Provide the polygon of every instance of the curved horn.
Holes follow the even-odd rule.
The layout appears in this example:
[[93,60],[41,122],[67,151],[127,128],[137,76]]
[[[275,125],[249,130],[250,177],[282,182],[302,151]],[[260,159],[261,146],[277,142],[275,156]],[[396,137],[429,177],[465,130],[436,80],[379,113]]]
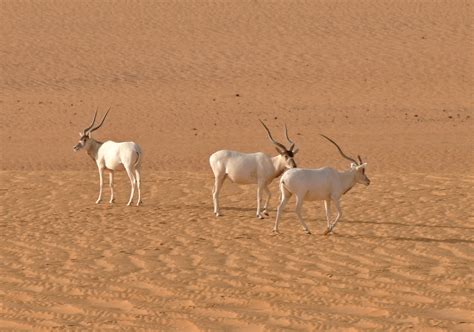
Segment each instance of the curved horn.
[[285,127],[285,134],[286,138],[291,145],[289,149],[290,151],[294,151],[293,150],[295,146],[295,143],[292,141],[290,139],[288,135],[288,130],[286,124],[284,125]]
[[86,134],[89,129],[91,129],[95,122],[97,114],[98,108],[98,106],[95,112],[93,120],[89,127],[88,127],[83,130],[83,134]]
[[336,146],[340,153],[344,158],[349,160],[355,163],[356,164],[358,164],[357,161],[352,158],[351,158],[344,154],[342,150],[338,145],[338,144],[333,141],[333,140],[322,134],[320,134],[320,135],[328,140]]
[[269,138],[273,143],[274,144],[279,147],[285,151],[287,151],[286,147],[282,144],[274,140],[271,134],[269,129],[268,128],[263,122],[262,120],[259,120],[266,130]]
[[110,106],[103,118],[101,122],[98,126],[96,126],[89,131],[92,132],[100,128],[104,122],[111,108]]

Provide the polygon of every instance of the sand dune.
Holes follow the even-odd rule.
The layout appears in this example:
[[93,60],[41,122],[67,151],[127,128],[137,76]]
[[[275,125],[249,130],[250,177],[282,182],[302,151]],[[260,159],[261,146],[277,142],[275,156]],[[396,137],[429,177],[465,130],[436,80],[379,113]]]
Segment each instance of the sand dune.
[[[73,330],[110,329],[287,331],[292,330],[447,330],[468,331],[474,329],[474,306],[472,301],[474,221],[471,204],[474,199],[473,58],[472,4],[467,1],[433,2],[369,1],[361,2],[124,2],[3,2],[0,6],[0,141],[0,329],[19,330],[64,328]],[[305,204],[305,215],[313,235],[304,234],[289,203],[278,235],[271,234],[277,201],[277,183],[270,185],[274,194],[270,219],[255,219],[255,187],[225,183],[222,195],[223,218],[213,217],[211,195],[212,177],[207,157],[219,148],[274,153],[257,119],[265,120],[277,138],[282,140],[284,122],[300,149],[297,160],[299,167],[348,167],[332,146],[319,137],[320,132],[332,137],[351,155],[361,154],[369,163],[370,187],[357,187],[343,198],[344,216],[333,236],[323,236],[325,221],[322,203]],[[94,204],[98,190],[96,169],[87,155],[71,151],[80,131],[88,124],[97,106],[102,112],[113,107],[105,126],[96,132],[96,139],[135,140],[144,148],[143,207],[125,207],[130,185],[124,173],[116,174],[116,204]]]
[[[292,211],[285,213],[279,236],[271,235],[274,218],[262,220],[254,219],[254,188],[234,185],[224,189],[222,200],[224,217],[213,218],[210,197],[211,176],[179,172],[149,173],[145,183],[145,206],[138,208],[124,207],[127,197],[126,186],[120,186],[116,206],[92,204],[96,188],[93,173],[75,172],[2,172],[2,182],[7,188],[1,198],[7,208],[3,213],[2,232],[4,239],[0,247],[2,267],[2,325],[9,327],[31,327],[102,328],[121,326],[163,329],[246,329],[264,330],[287,329],[308,330],[353,327],[359,329],[417,328],[469,329],[473,326],[471,297],[473,229],[468,205],[472,198],[472,177],[462,181],[454,177],[437,177],[426,175],[397,176],[393,178],[375,174],[371,188],[358,188],[344,200],[345,217],[333,236],[323,237],[325,223],[322,204],[307,204],[305,212],[314,235],[305,235]],[[78,193],[75,200],[63,195],[65,190]],[[460,198],[459,190],[468,194]]]

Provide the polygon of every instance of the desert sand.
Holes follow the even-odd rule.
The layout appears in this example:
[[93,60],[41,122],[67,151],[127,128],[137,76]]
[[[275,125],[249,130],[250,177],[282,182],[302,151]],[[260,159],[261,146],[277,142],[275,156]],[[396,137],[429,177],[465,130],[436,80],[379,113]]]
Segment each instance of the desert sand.
[[[474,331],[474,221],[472,205],[474,198],[474,128],[473,121],[474,55],[473,4],[469,1],[366,1],[176,1],[164,3],[148,1],[1,1],[0,12],[0,330],[62,329],[73,330],[140,329],[170,331],[255,331],[373,330]],[[322,236],[326,224],[322,202],[306,202],[303,212],[313,235],[304,234],[293,211],[294,199],[288,205],[277,236],[272,233],[278,196],[277,180],[273,182],[270,218],[255,219],[255,187],[225,183],[221,198],[223,217],[213,216],[211,193],[213,178],[208,162],[209,155],[219,149],[276,153],[257,119],[265,120],[276,138],[283,141],[284,123],[300,149],[296,159],[299,167],[332,166],[342,170],[349,165],[319,133],[333,137],[350,156],[360,154],[368,163],[369,187],[357,186],[342,199],[344,215],[332,236]],[[98,192],[97,168],[84,151],[73,153],[79,132],[88,125],[97,106],[102,113],[112,106],[107,122],[93,136],[100,140],[134,140],[143,147],[143,207],[125,207],[130,188],[125,173],[116,174],[116,204],[95,204]]]

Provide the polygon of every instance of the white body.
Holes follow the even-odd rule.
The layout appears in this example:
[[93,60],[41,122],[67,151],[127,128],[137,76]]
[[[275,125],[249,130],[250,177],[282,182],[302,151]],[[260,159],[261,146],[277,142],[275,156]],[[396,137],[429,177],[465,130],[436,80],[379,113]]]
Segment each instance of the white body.
[[131,142],[122,142],[106,141],[99,147],[96,161],[98,166],[105,168],[109,170],[116,170],[121,166],[125,167],[127,164],[131,167],[136,164],[137,161],[139,161],[139,157],[142,153],[141,149],[137,143]]
[[[316,169],[292,169],[287,171],[282,177],[280,181],[281,200],[277,210],[277,215],[275,225],[273,231],[278,232],[279,222],[284,208],[290,197],[294,194],[296,197],[296,213],[305,231],[311,233],[304,222],[301,213],[302,204],[304,200],[314,201],[317,200],[325,202],[325,206],[328,228],[326,233],[330,233],[342,215],[340,203],[340,198],[347,192],[358,182],[367,185],[371,182],[365,175],[364,169],[367,164],[358,165],[352,164],[351,169],[341,172],[333,168],[327,167]],[[337,211],[337,216],[332,224],[330,220],[330,207],[331,201],[335,203]]]
[[109,183],[111,194],[110,203],[114,203],[114,171],[122,167],[126,170],[131,183],[131,193],[127,205],[131,205],[134,197],[135,187],[137,187],[138,195],[138,199],[137,206],[141,204],[141,165],[142,151],[139,145],[133,142],[119,142],[107,141],[103,143],[97,141],[91,137],[90,133],[88,134],[82,134],[80,141],[73,149],[77,151],[84,147],[88,154],[95,162],[99,171],[99,196],[96,202],[97,204],[102,201],[103,183],[103,176],[104,170],[109,170]]
[[111,108],[109,108],[99,125],[94,126],[97,114],[96,110],[92,123],[79,134],[80,138],[79,141],[73,148],[76,152],[84,148],[90,157],[95,161],[99,171],[100,187],[99,196],[96,203],[100,203],[102,199],[103,183],[103,173],[105,168],[110,172],[109,177],[109,182],[111,193],[110,203],[114,203],[114,192],[113,183],[114,171],[123,166],[129,177],[131,184],[131,191],[130,198],[127,205],[131,205],[133,199],[136,185],[138,192],[138,199],[137,206],[141,204],[141,174],[140,176],[142,151],[139,145],[133,142],[119,142],[107,141],[103,143],[99,142],[92,138],[91,134],[102,126]]
[[[238,184],[257,184],[257,210],[256,214],[258,218],[263,218],[263,214],[267,214],[268,205],[271,195],[268,186],[274,179],[279,176],[289,167],[295,167],[294,162],[292,157],[281,155],[273,157],[261,152],[253,153],[244,153],[227,150],[220,150],[210,156],[209,162],[215,177],[215,183],[213,193],[214,213],[218,216],[220,215],[219,202],[219,193],[226,178]],[[261,194],[264,190],[268,196],[262,213],[261,209]]]
[[139,145],[133,142],[120,142],[106,141],[98,148],[97,155],[95,159],[99,171],[100,183],[100,188],[99,197],[95,203],[100,203],[102,199],[103,177],[103,173],[104,169],[109,170],[109,182],[111,193],[110,203],[113,203],[114,199],[114,194],[113,181],[114,171],[121,167],[123,167],[126,171],[131,183],[131,193],[127,205],[132,205],[134,194],[136,186],[138,193],[138,197],[137,206],[141,204],[141,180],[140,175],[142,151]]

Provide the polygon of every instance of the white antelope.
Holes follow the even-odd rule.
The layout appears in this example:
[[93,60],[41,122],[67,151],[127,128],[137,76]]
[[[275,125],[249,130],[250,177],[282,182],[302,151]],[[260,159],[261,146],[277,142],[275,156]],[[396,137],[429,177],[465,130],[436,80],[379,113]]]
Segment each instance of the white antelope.
[[[289,139],[287,129],[285,124],[285,134],[288,141],[291,145],[289,150],[282,144],[274,140],[267,126],[260,120],[267,132],[269,138],[276,148],[278,155],[273,157],[261,152],[253,153],[244,153],[227,150],[220,150],[211,155],[209,161],[215,177],[215,184],[213,190],[214,215],[221,216],[219,205],[219,194],[225,179],[228,178],[233,182],[239,184],[257,184],[257,207],[256,216],[262,220],[268,213],[268,205],[271,195],[268,186],[274,178],[278,177],[288,168],[292,168],[297,167],[293,157],[298,151],[295,147],[295,143]],[[262,212],[261,209],[262,191],[265,191],[267,198]]]
[[132,204],[136,185],[138,192],[138,199],[137,206],[141,204],[141,181],[140,176],[142,151],[139,145],[133,142],[114,142],[112,141],[100,142],[92,138],[91,134],[102,126],[107,115],[110,110],[110,108],[104,116],[100,124],[93,128],[97,114],[97,109],[92,122],[90,126],[84,129],[82,133],[79,133],[80,139],[78,143],[73,147],[76,152],[83,148],[87,151],[88,155],[94,160],[98,168],[99,172],[100,187],[99,196],[96,203],[100,203],[102,199],[103,179],[103,173],[106,168],[109,172],[109,183],[111,194],[110,203],[114,203],[114,190],[113,185],[114,173],[122,164],[125,169],[131,182],[131,192],[129,200],[127,204],[129,206]]
[[[321,135],[335,145],[338,149],[342,156],[352,162],[351,169],[341,172],[333,168],[327,167],[316,169],[292,169],[287,171],[282,177],[280,181],[281,200],[277,210],[276,220],[273,231],[278,233],[278,228],[283,209],[290,198],[294,193],[296,196],[296,214],[305,231],[310,235],[310,232],[302,217],[301,212],[302,205],[304,200],[314,201],[315,200],[324,200],[327,223],[327,229],[324,234],[331,233],[342,214],[340,203],[341,196],[345,194],[357,183],[363,184],[367,186],[371,183],[365,173],[366,164],[362,160],[358,155],[359,162],[345,155],[339,146],[331,139],[323,135]],[[331,224],[330,211],[331,200],[335,203],[337,211],[336,219]]]

